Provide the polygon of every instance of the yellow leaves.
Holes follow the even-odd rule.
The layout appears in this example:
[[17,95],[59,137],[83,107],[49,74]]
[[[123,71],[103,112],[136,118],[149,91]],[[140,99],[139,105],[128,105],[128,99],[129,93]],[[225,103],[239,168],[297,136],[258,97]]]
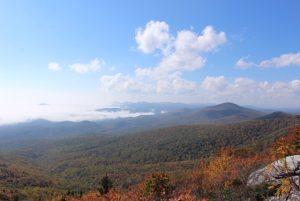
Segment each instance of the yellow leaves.
[[206,168],[205,173],[210,180],[212,180],[221,179],[218,177],[222,177],[227,171],[231,164],[233,158],[232,154],[232,150],[228,149],[223,149],[220,153],[218,157],[211,161]]
[[226,182],[225,180],[224,187],[227,188],[231,187],[232,183],[232,182],[227,180]]
[[273,170],[273,165],[272,164],[268,164],[266,168],[266,169],[268,172],[272,172]]
[[287,142],[285,138],[280,138],[282,139],[279,139],[275,146],[276,146],[275,149],[275,153],[277,157],[282,158],[293,154],[294,150],[294,148],[291,144]]
[[276,196],[280,197],[283,196],[290,194],[290,193],[292,189],[292,183],[291,179],[293,178],[284,178],[286,179],[282,179],[282,181],[280,182],[282,182],[276,193]]

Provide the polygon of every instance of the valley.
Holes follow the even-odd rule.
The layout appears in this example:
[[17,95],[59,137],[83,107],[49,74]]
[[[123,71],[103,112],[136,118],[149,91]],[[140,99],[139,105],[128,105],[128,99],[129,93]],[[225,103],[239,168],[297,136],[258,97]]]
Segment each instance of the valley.
[[[100,178],[107,174],[111,177],[115,184],[115,188],[123,191],[142,182],[146,176],[154,172],[165,172],[178,182],[183,182],[187,170],[193,172],[203,160],[209,160],[223,148],[246,149],[253,153],[264,153],[280,137],[285,136],[291,129],[300,124],[300,116],[277,112],[268,114],[229,103],[224,104],[197,109],[182,109],[162,115],[112,120],[106,120],[102,122],[50,122],[42,120],[25,123],[20,125],[0,127],[5,132],[1,132],[1,154],[2,158],[1,181],[2,189],[16,190],[24,196],[32,196],[37,197],[41,194],[50,195],[55,192],[63,194],[69,191],[76,192],[87,192],[96,190]],[[151,126],[140,129],[141,119],[148,121]],[[111,122],[111,129],[103,132],[104,122]],[[123,125],[124,129],[132,130],[131,133],[117,132]],[[169,122],[154,124],[159,121],[163,122],[165,117]],[[15,169],[16,165],[23,169]],[[22,134],[21,130],[28,130]]]

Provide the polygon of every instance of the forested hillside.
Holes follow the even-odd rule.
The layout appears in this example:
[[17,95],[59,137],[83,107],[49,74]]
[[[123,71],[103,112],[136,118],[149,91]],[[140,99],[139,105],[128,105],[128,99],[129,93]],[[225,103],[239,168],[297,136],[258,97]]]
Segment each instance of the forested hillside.
[[[192,170],[198,167],[201,160],[209,160],[216,153],[225,147],[229,147],[237,149],[245,149],[253,153],[264,152],[278,137],[286,135],[289,130],[300,123],[300,116],[290,116],[282,118],[261,119],[229,124],[220,124],[194,125],[180,126],[151,130],[144,132],[118,136],[108,135],[91,135],[74,137],[56,140],[41,140],[17,142],[21,144],[12,149],[8,149],[4,152],[7,157],[13,157],[15,162],[21,161],[26,162],[27,166],[23,166],[24,168],[43,176],[44,177],[38,177],[33,174],[26,174],[32,178],[32,183],[42,189],[38,191],[44,191],[49,193],[54,191],[61,192],[67,192],[68,190],[76,192],[86,192],[97,189],[98,181],[103,175],[108,174],[115,182],[115,188],[123,190],[142,181],[146,175],[152,172],[158,172],[163,171],[178,179],[183,178],[186,170]],[[13,190],[22,189],[19,185],[13,182],[5,187]],[[27,192],[35,191],[36,187],[31,187],[26,185]],[[42,187],[39,185],[40,179],[44,182]],[[7,179],[1,181],[3,185],[7,183]]]

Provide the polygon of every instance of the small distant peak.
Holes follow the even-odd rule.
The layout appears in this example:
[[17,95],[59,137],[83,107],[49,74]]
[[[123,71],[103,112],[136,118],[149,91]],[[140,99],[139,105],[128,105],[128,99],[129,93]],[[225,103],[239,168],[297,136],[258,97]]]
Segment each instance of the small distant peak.
[[236,108],[240,108],[242,107],[234,103],[228,102],[224,102],[226,103],[217,104],[219,105],[212,106],[212,108],[220,108],[229,109]]
[[274,112],[271,114],[280,116],[283,115],[291,115],[289,114],[284,112],[278,111]]
[[274,112],[270,114],[268,114],[259,118],[260,119],[267,119],[282,118],[294,116],[292,115],[291,114],[279,111],[275,111],[277,112]]
[[240,106],[236,104],[231,102],[225,102],[218,105],[223,106],[221,105],[225,106],[238,106],[238,107]]

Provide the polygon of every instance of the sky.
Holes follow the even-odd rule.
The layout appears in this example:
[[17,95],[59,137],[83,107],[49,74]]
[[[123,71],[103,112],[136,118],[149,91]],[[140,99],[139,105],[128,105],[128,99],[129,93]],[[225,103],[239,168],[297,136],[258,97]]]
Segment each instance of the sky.
[[49,1],[27,0],[1,0],[0,8],[0,124],[37,118],[47,118],[53,120],[72,119],[97,119],[94,109],[114,104],[112,103],[130,101],[204,103],[234,102],[243,105],[250,105],[270,108],[289,107],[300,108],[300,39],[299,12],[300,2],[296,0],[285,1],[281,0],[274,1],[270,0],[261,1],[211,0],[179,1],[163,0],[142,1],[134,0],[123,1],[81,0],[55,0]]

